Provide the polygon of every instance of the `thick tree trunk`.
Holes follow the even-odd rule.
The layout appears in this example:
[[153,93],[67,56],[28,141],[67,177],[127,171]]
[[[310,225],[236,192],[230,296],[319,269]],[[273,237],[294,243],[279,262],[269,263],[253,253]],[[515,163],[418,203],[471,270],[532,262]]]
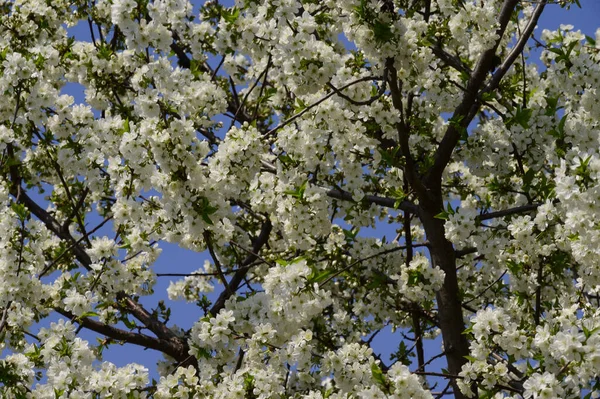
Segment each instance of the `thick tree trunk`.
[[[466,357],[469,353],[469,344],[464,334],[465,326],[463,320],[462,308],[456,270],[456,259],[454,249],[451,243],[445,238],[444,221],[436,218],[434,213],[429,210],[421,210],[421,219],[428,239],[432,264],[441,268],[445,273],[445,278],[443,286],[437,293],[438,317],[443,339],[449,374],[458,376],[462,367],[467,361]],[[458,388],[454,379],[453,388],[455,397],[461,399],[465,397]]]

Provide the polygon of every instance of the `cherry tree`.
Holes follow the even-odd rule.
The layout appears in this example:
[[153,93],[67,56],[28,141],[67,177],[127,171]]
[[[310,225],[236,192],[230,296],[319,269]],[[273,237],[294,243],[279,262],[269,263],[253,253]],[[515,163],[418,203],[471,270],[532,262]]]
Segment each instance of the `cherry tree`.
[[[185,0],[0,0],[0,227],[0,338],[0,393],[3,398],[506,398],[593,398],[600,389],[600,110],[600,31],[592,38],[564,24],[554,31],[535,29],[545,8],[578,6],[578,0],[470,0],[239,0],[232,6],[209,0],[198,7]],[[153,268],[165,242],[207,255],[209,260],[194,273],[161,275]],[[165,355],[159,363],[119,367],[101,358],[115,344],[141,346]],[[402,339],[390,360],[372,348],[379,331],[390,328]],[[171,306],[195,308],[205,316],[180,328],[170,320]],[[157,280],[169,278],[168,300],[152,302]],[[89,27],[90,41],[75,37],[70,27]],[[68,92],[77,85],[85,90],[85,101],[78,103]],[[82,338],[87,330],[100,337],[97,342]]]

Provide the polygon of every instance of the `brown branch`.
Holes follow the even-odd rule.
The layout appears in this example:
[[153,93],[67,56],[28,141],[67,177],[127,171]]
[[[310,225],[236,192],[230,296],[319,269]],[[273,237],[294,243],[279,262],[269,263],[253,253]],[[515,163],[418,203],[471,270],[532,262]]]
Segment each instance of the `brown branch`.
[[470,75],[472,71],[461,61],[459,57],[452,55],[448,53],[441,47],[440,42],[435,45],[430,47],[432,51],[437,57],[456,70],[460,72],[466,73]]
[[217,300],[209,311],[211,315],[216,316],[225,306],[226,301],[234,294],[250,269],[246,267],[253,263],[257,258],[255,254],[259,253],[261,249],[268,241],[272,228],[272,223],[268,220],[263,223],[259,236],[254,240],[252,250],[253,254],[248,255],[244,260],[237,271],[231,279],[229,283],[221,293]]
[[482,214],[476,217],[477,220],[482,221],[501,217],[508,216],[516,214],[524,213],[536,210],[543,203],[532,203],[534,204],[529,204],[513,208]]
[[[252,118],[254,120],[256,120],[258,116],[259,108],[261,101],[259,100],[263,97],[264,90],[268,83],[268,75],[267,71],[265,71],[263,79],[256,104]],[[267,70],[270,66],[272,61],[272,56],[273,55],[269,54],[267,65]]]
[[469,300],[464,302],[463,303],[463,307],[464,306],[475,300],[479,298],[492,287],[500,281],[501,281],[504,276],[506,275],[507,271],[508,270],[504,270],[504,271],[501,275],[478,294]]
[[[417,214],[419,211],[419,207],[411,202],[405,200],[401,201],[391,198],[372,195],[365,195],[362,200],[367,202],[389,208],[400,209],[398,210],[407,211]],[[351,193],[338,189],[331,189],[326,192],[327,196],[337,199],[347,201],[351,201],[356,202],[353,198]]]
[[543,280],[543,268],[544,264],[541,260],[538,270],[537,277],[537,284],[535,296],[535,306],[534,321],[536,326],[538,326],[540,322],[541,313],[542,313],[541,295]]
[[105,224],[112,219],[113,216],[107,216],[103,221],[90,231],[86,232],[86,234],[74,242],[59,255],[49,264],[45,267],[39,275],[38,278],[42,277],[71,250],[80,244],[84,239],[92,234],[101,228]]
[[[514,142],[510,142],[513,149],[512,155],[514,155],[516,162],[517,160],[517,165],[519,172],[523,178],[526,174],[526,172],[524,168],[523,159],[521,154],[520,154],[516,145]],[[524,192],[524,195],[529,203],[531,203],[531,197],[528,192]]]
[[[238,107],[235,113],[233,118],[232,125],[236,122],[238,114],[242,112],[249,97],[252,92],[258,84],[263,76],[266,81],[268,75],[268,71],[271,66],[271,55],[269,55],[265,69],[260,73],[256,80],[248,90],[245,95]],[[231,77],[230,78],[232,88],[235,92],[235,85]],[[237,98],[236,102],[240,102],[236,92],[236,98]],[[261,94],[264,87],[264,84],[261,88]],[[260,93],[259,96],[260,99]]]
[[234,241],[230,241],[230,244],[240,249],[250,255],[254,256],[263,263],[264,263],[270,266],[270,267],[274,267],[275,265],[259,255],[251,250],[241,245]]
[[530,20],[525,28],[523,33],[507,57],[495,71],[490,81],[482,91],[482,93],[491,91],[497,88],[501,80],[508,71],[520,54],[522,54],[524,47],[532,34],[543,11],[547,3],[547,0],[541,0],[534,10]]
[[[388,249],[360,259],[356,260],[340,270],[336,272],[320,284],[320,288],[329,282],[343,273],[349,270],[355,266],[361,263],[374,258],[407,249],[407,246],[399,246],[394,248]],[[386,276],[392,283],[395,283],[395,281]],[[428,244],[422,244],[422,246],[426,246]]]
[[480,106],[479,93],[487,75],[493,67],[497,49],[501,41],[514,10],[520,0],[505,0],[502,6],[498,19],[498,28],[496,32],[498,38],[494,45],[483,53],[476,65],[467,84],[467,90],[464,94],[461,102],[455,110],[451,119],[455,122],[449,124],[442,140],[436,151],[434,158],[434,163],[428,172],[427,179],[428,186],[438,186],[441,182],[441,177],[446,166],[450,160],[455,147],[460,139],[463,130],[467,128],[473,118],[477,113]]
[[432,363],[437,359],[438,359],[446,355],[446,354],[443,350],[443,352],[437,354],[431,357],[427,362],[423,363],[424,364],[418,367],[415,371],[423,371],[424,367]]
[[416,347],[418,364],[420,369],[424,371],[425,369],[424,351],[423,340],[423,335],[421,327],[421,322],[420,317],[418,312],[413,312],[412,316],[412,320],[414,329],[415,338],[416,342],[415,343]]
[[245,353],[241,346],[238,351],[238,360],[237,360],[234,372],[234,374],[241,368],[243,361]]
[[121,303],[125,305],[126,309],[130,313],[161,339],[172,339],[174,336],[173,332],[165,325],[152,316],[144,307],[122,292],[118,292],[117,298]]
[[[170,46],[173,51],[177,57],[179,66],[186,69],[191,69],[191,61],[183,48],[179,44],[176,40]],[[234,102],[228,100],[227,111],[234,115],[237,113],[238,108]],[[237,116],[237,120],[244,122],[250,122],[252,121],[251,117],[244,112],[240,112]],[[210,71],[206,66],[202,65],[200,68],[202,72],[211,74],[213,81],[216,77],[212,71]],[[178,36],[174,33],[174,39],[177,40]]]
[[[436,300],[438,307],[438,317],[444,345],[449,373],[458,375],[466,361],[466,356],[470,354],[468,341],[464,333],[465,328],[461,300],[461,291],[459,287],[456,269],[456,258],[453,246],[445,237],[444,221],[436,218],[433,209],[422,212],[420,218],[431,246],[429,248],[430,256],[433,266],[442,269],[446,274],[441,288],[436,294]],[[457,399],[465,399],[455,382],[453,382],[453,390]],[[438,191],[439,206],[442,207],[441,195]]]
[[[337,93],[336,91],[332,91],[313,103],[309,105],[300,112],[294,115],[282,122],[278,125],[265,133],[265,136],[268,137],[272,135],[277,131],[286,126],[298,118],[302,116],[307,112],[313,108],[319,105]],[[350,82],[338,89],[338,91],[344,90],[349,87],[358,83],[373,80],[379,79],[375,77],[363,77]]]
[[[116,297],[124,303],[125,309],[135,317],[162,340],[168,341],[179,348],[182,353],[185,354],[186,364],[194,364],[195,358],[189,358],[188,354],[189,348],[186,341],[178,337],[165,325],[157,320],[153,319],[151,315],[146,309],[123,292],[119,292]],[[48,212],[43,209],[25,193],[21,192],[18,197],[23,204],[55,234],[60,238],[72,243],[75,256],[79,261],[87,270],[91,270],[91,259],[83,247],[66,231],[62,227]],[[12,195],[16,194],[17,187],[12,186],[11,191]]]
[[58,237],[72,244],[73,248],[72,249],[77,260],[81,263],[83,267],[89,270],[92,262],[90,257],[81,246],[75,240],[71,235],[69,231],[64,229],[56,219],[34,201],[24,192],[22,192],[18,195],[16,187],[12,187],[10,193],[16,198],[18,197],[20,203],[24,204],[31,213],[44,223],[44,225]]
[[[70,312],[60,308],[54,308],[55,311],[71,320],[73,320],[85,328],[115,340],[122,341],[147,348],[153,349],[164,353],[178,360],[182,358],[182,351],[180,346],[168,339],[167,340],[153,337],[140,333],[136,333],[120,329],[100,322],[87,317],[78,317]],[[187,357],[187,353],[183,353]]]
[[[402,298],[394,298],[396,302],[395,303],[391,303],[384,299],[383,301],[391,308],[405,312],[409,314],[416,312],[418,312],[421,317],[429,321],[433,326],[439,327],[439,320],[435,314],[430,314],[419,305],[415,302],[411,302]],[[386,283],[391,284],[397,284],[397,281],[389,279],[392,281],[386,281]]]
[[393,64],[393,60],[389,58],[386,62],[386,67],[389,69],[388,78],[393,107],[399,112],[400,120],[396,125],[396,129],[398,134],[398,142],[400,146],[400,150],[401,154],[404,159],[404,173],[411,187],[416,193],[421,203],[429,203],[431,199],[429,193],[423,184],[415,166],[415,163],[410,151],[409,138],[410,133],[407,118],[405,118],[402,100],[402,81],[398,80],[397,71]]
[[387,70],[387,66],[384,70],[383,81],[377,92],[375,96],[370,97],[368,100],[360,101],[355,100],[346,95],[342,93],[342,91],[329,82],[327,84],[337,95],[350,103],[354,105],[369,105],[377,100],[385,93],[387,80],[388,68]]
[[[450,380],[446,385],[446,386],[441,392],[437,393],[435,399],[439,399],[443,397],[444,396],[453,394],[453,392],[449,390],[452,385],[452,381]],[[432,394],[435,394],[433,391]]]
[[0,335],[2,334],[7,324],[8,314],[10,306],[11,308],[12,302],[13,301],[8,301],[5,308],[3,310],[2,315],[0,319]]
[[225,288],[225,289],[229,289],[228,283],[223,272],[221,264],[213,248],[212,241],[210,235],[210,233],[207,229],[204,233],[204,237],[209,253],[212,258],[214,263],[217,270],[217,276]]
[[[492,212],[481,214],[476,217],[476,220],[481,221],[517,214],[529,212],[536,210],[543,203],[533,203],[513,208]],[[477,248],[470,247],[462,249],[458,250],[455,250],[455,255],[458,259],[467,255],[472,254],[477,252]]]
[[[211,272],[209,273],[157,273],[155,277],[218,277],[219,272]],[[223,271],[223,274],[232,274],[242,270],[242,268],[238,268],[233,270]],[[256,265],[252,264],[243,268],[247,269]]]
[[[78,206],[80,203],[83,204],[83,201],[76,202],[73,197],[70,190],[68,185],[64,177],[59,164],[47,150],[46,153],[50,159],[62,185],[64,189],[68,199],[72,207],[72,212],[75,216],[78,225],[81,232],[85,238],[86,243],[91,246],[91,243],[87,237],[85,226],[83,220],[80,215],[78,210]],[[65,220],[65,222],[62,227],[63,230],[68,230],[71,219],[70,217]],[[85,198],[85,195],[82,195],[82,198]]]
[[414,374],[426,376],[430,376],[446,378],[455,379],[463,379],[465,378],[459,375],[451,374],[447,373],[431,372],[416,371],[412,373]]

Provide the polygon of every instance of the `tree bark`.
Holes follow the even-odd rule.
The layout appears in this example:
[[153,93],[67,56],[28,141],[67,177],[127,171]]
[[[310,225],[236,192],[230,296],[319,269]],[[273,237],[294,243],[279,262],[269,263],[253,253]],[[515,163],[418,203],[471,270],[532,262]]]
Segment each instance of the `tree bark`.
[[[423,209],[420,214],[420,218],[425,230],[427,238],[430,243],[429,250],[433,267],[439,267],[446,273],[443,285],[436,295],[439,325],[441,330],[448,367],[449,375],[458,375],[466,361],[469,354],[469,342],[463,333],[465,329],[456,269],[456,258],[453,246],[445,237],[444,221],[435,217],[435,211]],[[464,398],[454,379],[452,383],[455,398],[460,399]]]

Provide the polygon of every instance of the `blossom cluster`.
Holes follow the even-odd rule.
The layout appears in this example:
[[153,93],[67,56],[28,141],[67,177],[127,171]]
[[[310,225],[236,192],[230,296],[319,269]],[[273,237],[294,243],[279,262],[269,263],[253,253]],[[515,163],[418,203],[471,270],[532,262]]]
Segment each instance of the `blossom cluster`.
[[[0,2],[0,274],[0,396],[10,398],[185,398],[432,398],[436,377],[445,378],[455,397],[574,398],[600,389],[600,244],[600,29],[593,38],[568,25],[538,33],[532,32],[544,3],[491,0],[340,0],[239,0],[229,7],[212,0],[199,5],[186,0],[129,0],[65,1],[18,0]],[[146,347],[164,354],[152,383],[149,368],[134,363],[121,367],[102,359],[102,352],[123,343]],[[170,273],[155,273],[164,242],[207,255],[204,266],[186,275],[174,264]],[[391,330],[401,341],[388,360],[374,350],[378,334]],[[162,296],[203,314],[176,325]],[[532,36],[543,46],[538,64],[526,39]],[[81,338],[82,329],[101,335],[97,345]],[[432,371],[437,357],[446,357],[449,369]],[[158,281],[172,276],[165,293]],[[87,29],[90,38],[72,32]]]

